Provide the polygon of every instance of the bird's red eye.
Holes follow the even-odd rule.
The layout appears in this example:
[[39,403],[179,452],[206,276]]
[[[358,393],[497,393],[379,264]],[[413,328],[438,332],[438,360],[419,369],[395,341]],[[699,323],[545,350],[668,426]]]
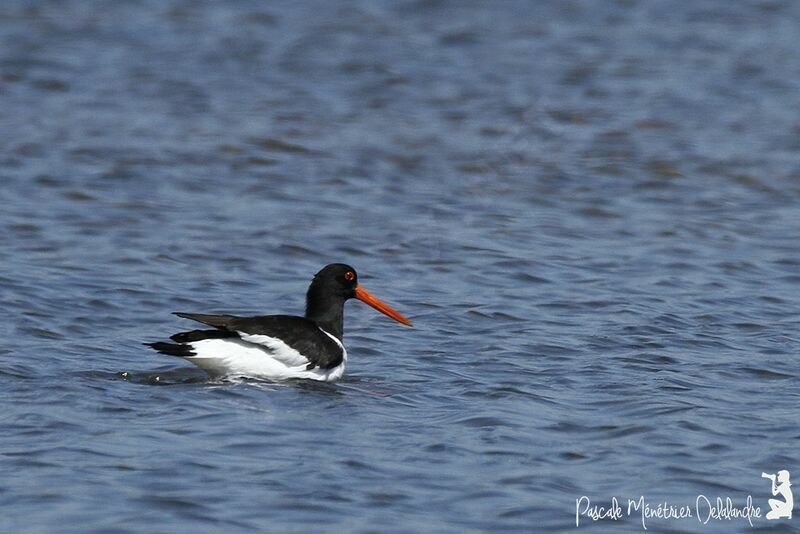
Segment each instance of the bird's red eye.
[[345,281],[353,281],[355,278],[355,273],[351,271],[349,271],[344,274]]

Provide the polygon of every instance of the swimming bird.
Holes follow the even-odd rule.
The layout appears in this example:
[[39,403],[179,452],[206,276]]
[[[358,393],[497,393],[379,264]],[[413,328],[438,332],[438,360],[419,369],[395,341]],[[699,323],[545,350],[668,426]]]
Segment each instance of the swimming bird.
[[214,328],[181,332],[169,337],[175,343],[159,342],[145,344],[164,354],[181,357],[203,369],[213,376],[249,377],[279,380],[302,378],[323,381],[337,380],[343,375],[348,355],[343,344],[343,319],[344,303],[351,298],[356,298],[404,325],[412,326],[411,322],[390,306],[372,295],[358,283],[358,275],[352,266],[337,263],[326,266],[315,275],[307,291],[305,316],[275,315],[247,317],[174,312],[177,316],[202,323]]

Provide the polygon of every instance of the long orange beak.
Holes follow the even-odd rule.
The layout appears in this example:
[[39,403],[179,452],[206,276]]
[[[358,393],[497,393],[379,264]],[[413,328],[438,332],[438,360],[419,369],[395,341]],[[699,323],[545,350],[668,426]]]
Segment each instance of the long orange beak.
[[356,286],[355,291],[355,297],[365,303],[382,313],[395,320],[407,326],[412,326],[412,323],[406,318],[387,304],[372,295],[361,286]]

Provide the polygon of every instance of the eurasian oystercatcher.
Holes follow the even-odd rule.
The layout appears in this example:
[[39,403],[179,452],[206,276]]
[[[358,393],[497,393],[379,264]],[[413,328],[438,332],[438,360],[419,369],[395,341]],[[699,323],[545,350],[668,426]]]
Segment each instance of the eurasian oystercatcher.
[[182,357],[215,376],[253,377],[279,380],[297,378],[331,381],[342,377],[348,356],[343,344],[343,307],[347,299],[356,298],[404,325],[411,326],[411,322],[391,307],[373,296],[358,284],[358,276],[353,268],[344,264],[329,264],[316,274],[307,292],[305,317],[282,315],[243,317],[228,315],[214,315],[174,312],[178,316],[212,326],[214,330],[195,330],[174,334],[170,339],[175,343],[159,342],[145,344],[162,353]]

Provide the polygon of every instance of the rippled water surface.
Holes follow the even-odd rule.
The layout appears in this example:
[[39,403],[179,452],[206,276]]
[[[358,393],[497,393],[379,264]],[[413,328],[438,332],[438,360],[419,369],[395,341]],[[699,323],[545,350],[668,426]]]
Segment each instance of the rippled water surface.
[[[345,2],[47,1],[3,0],[0,9],[0,299],[5,334],[0,349],[0,528],[4,531],[329,531],[390,532],[559,530],[574,527],[575,498],[587,494],[597,502],[645,494],[651,501],[693,502],[698,494],[754,498],[766,511],[769,486],[759,474],[788,468],[798,475],[800,282],[800,3],[786,1],[564,2],[349,1]],[[358,303],[347,304],[345,335],[351,362],[343,380],[334,384],[209,381],[201,370],[141,346],[187,327],[171,310],[244,314],[301,313],[308,281],[320,267],[336,260],[355,265],[365,286],[414,319],[415,329],[404,328]],[[698,522],[652,520],[653,529],[693,530]],[[613,531],[636,530],[636,519],[585,526]],[[705,530],[745,528],[738,522],[705,526]]]

